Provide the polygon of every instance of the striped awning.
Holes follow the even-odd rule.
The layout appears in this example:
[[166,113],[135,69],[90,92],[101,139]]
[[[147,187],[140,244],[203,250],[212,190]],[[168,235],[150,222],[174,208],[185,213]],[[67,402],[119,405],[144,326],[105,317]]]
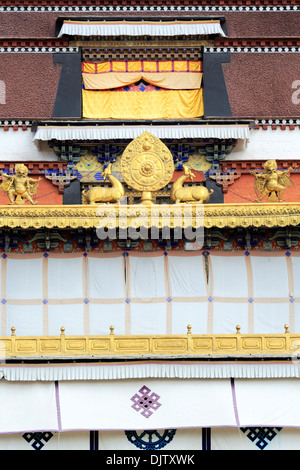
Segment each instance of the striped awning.
[[165,125],[145,126],[123,125],[116,126],[88,125],[54,125],[38,125],[33,141],[44,141],[57,140],[61,141],[72,140],[101,140],[124,139],[130,140],[134,139],[144,132],[148,132],[161,139],[177,139],[192,138],[196,139],[203,138],[236,139],[249,140],[250,134],[249,124],[236,124],[224,125],[205,124],[201,125]]
[[65,19],[57,37],[65,35],[72,36],[155,36],[181,36],[204,35],[215,35],[226,36],[221,26],[220,19],[169,21],[129,21],[125,20],[121,21],[106,21]]

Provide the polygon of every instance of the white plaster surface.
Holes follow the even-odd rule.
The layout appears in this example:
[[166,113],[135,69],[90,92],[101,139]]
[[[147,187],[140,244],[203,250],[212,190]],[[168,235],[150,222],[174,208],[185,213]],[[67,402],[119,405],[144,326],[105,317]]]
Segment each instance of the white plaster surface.
[[297,125],[294,130],[289,130],[289,128],[282,130],[278,127],[275,131],[270,128],[266,130],[261,129],[250,131],[250,140],[245,145],[243,141],[239,141],[231,153],[225,159],[229,161],[250,160],[266,160],[270,159],[285,160],[293,160],[300,159],[300,129]]
[[47,142],[39,142],[38,144],[33,142],[33,138],[34,134],[29,127],[25,132],[20,128],[16,131],[10,127],[6,132],[3,127],[0,127],[0,161],[52,161],[57,161],[58,159],[53,150],[49,146]]
[[[249,143],[243,140],[239,140],[230,155],[226,157],[226,161],[255,160],[266,160],[270,159],[287,160],[296,160],[300,159],[300,129],[298,126],[293,130],[281,130],[279,127],[276,131],[269,128],[266,130],[251,130]],[[33,142],[34,134],[29,127],[25,132],[20,127],[17,132],[10,128],[7,132],[0,126],[0,161],[59,161],[57,157],[46,141]]]

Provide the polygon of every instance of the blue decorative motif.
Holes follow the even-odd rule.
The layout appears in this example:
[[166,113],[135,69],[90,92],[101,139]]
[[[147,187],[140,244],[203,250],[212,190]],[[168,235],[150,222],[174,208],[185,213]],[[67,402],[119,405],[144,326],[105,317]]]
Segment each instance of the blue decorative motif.
[[21,436],[31,445],[31,447],[35,450],[41,450],[49,440],[53,437],[53,433],[49,432],[35,432],[33,433],[26,433]]
[[131,443],[137,447],[142,450],[158,450],[163,448],[171,442],[176,432],[176,429],[171,429],[158,432],[157,430],[132,431],[125,431],[126,436],[130,443]]
[[195,154],[196,150],[196,147],[191,144],[186,142],[186,143],[179,142],[173,143],[174,142],[170,143],[169,148],[173,156],[173,159],[177,170],[183,170],[183,164],[187,163],[189,159],[190,156]]
[[251,427],[247,428],[240,428],[241,431],[245,433],[248,438],[261,450],[264,450],[267,445],[273,440],[282,429],[283,428],[261,427]]

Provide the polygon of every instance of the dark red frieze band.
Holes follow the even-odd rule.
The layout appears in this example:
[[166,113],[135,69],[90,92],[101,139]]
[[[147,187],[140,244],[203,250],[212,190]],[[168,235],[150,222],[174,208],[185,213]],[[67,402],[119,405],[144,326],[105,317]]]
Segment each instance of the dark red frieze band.
[[[219,169],[220,173],[235,172],[240,175],[243,174],[249,174],[250,171],[258,169],[264,169],[265,160],[257,160],[253,161],[219,161]],[[291,167],[297,169],[297,162],[290,160],[277,160],[278,168],[285,170]]]
[[26,38],[18,39],[10,39],[12,38],[6,39],[0,38],[0,47],[11,47],[15,48],[16,47],[27,48],[31,47],[32,48],[36,47],[43,48],[43,47],[48,48],[55,48],[60,47],[58,48],[68,47],[69,43],[68,39],[60,39],[56,38],[50,39],[24,39]]
[[[146,6],[159,6],[163,7],[180,6],[182,7],[187,6],[199,6],[199,0],[129,0],[102,0],[101,7],[119,6],[120,7],[124,6],[133,7],[137,6],[141,7]],[[0,0],[0,6],[25,6],[23,7],[32,6],[45,6],[43,7],[52,6],[99,6],[98,0],[82,0],[80,3],[76,0],[31,0],[30,2],[27,0]],[[262,6],[298,6],[299,4],[298,0],[220,0],[202,0],[201,6]]]
[[[57,170],[61,172],[68,169],[68,163],[64,162],[25,162],[27,167],[32,174],[39,174],[43,172],[43,171],[52,170]],[[0,162],[0,170],[8,170],[12,173],[13,172],[15,167],[15,163],[13,162]]]
[[259,47],[263,48],[264,47],[300,47],[300,38],[295,38],[291,37],[287,38],[245,38],[237,39],[225,38],[221,38],[217,37],[214,41],[214,47],[222,47],[222,48],[226,47],[230,48],[231,47],[242,47],[240,48],[252,47],[256,48]]
[[[300,38],[243,38],[239,39],[223,38],[217,37],[214,41],[214,47],[229,48],[253,48],[273,47],[277,48],[282,47],[300,47]],[[39,38],[34,39],[32,38],[28,39],[24,38],[20,39],[0,38],[0,47],[9,48],[14,48],[18,47],[23,48],[60,48],[69,47],[69,39],[51,38],[47,38],[43,39]],[[88,41],[85,46],[88,47]]]

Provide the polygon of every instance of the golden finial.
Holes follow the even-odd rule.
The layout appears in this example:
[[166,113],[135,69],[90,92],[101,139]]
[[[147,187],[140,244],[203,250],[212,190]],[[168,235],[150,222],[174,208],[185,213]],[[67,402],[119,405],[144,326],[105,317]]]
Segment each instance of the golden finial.
[[114,335],[114,326],[110,326],[110,334],[113,335]]
[[191,334],[192,325],[191,327],[190,323],[188,326],[187,324],[187,334]]
[[65,335],[65,327],[62,326],[60,329],[61,333],[61,335]]
[[236,334],[240,334],[241,327],[239,326],[241,325],[237,325],[236,328]]
[[286,323],[284,326],[285,330],[285,333],[288,334],[289,332],[289,327]]
[[15,336],[16,327],[15,329],[15,327],[11,327],[11,333],[12,331],[11,336]]

